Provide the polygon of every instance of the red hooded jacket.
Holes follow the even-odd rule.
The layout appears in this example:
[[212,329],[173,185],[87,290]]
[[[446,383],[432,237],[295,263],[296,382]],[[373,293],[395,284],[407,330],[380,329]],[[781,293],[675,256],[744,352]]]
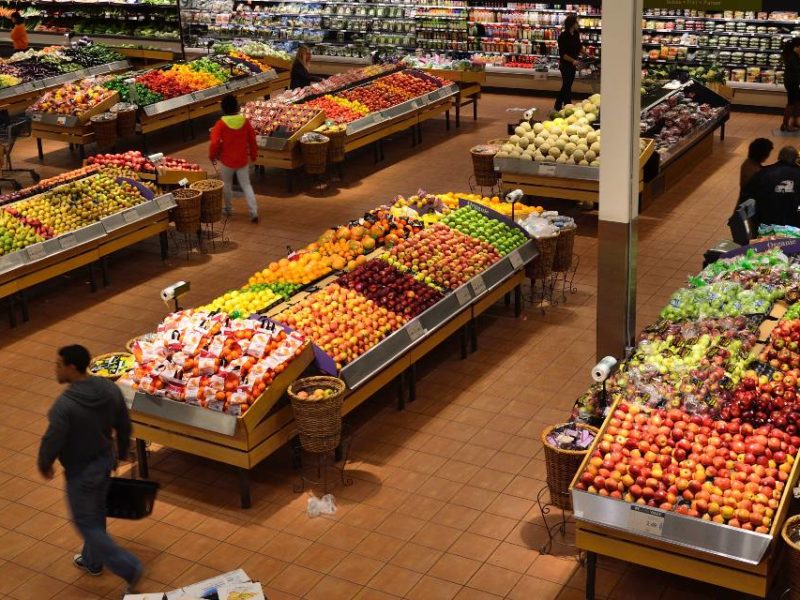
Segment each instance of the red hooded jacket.
[[255,161],[257,154],[256,136],[253,128],[244,115],[225,115],[216,123],[211,132],[211,140],[209,152],[210,161],[218,160],[225,166],[232,169],[239,169],[247,166],[250,161]]

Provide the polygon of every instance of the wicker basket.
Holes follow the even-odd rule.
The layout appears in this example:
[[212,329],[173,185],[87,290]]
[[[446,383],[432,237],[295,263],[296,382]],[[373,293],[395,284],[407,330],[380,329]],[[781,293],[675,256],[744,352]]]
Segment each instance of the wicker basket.
[[187,188],[172,191],[177,206],[172,212],[172,219],[175,223],[177,232],[188,234],[193,234],[200,230],[200,224],[201,204],[202,192]]
[[789,529],[800,524],[800,515],[796,515],[787,519],[782,527],[781,534],[783,540],[787,547],[786,558],[786,565],[788,573],[787,578],[787,582],[791,590],[789,597],[790,600],[800,600],[800,544],[792,541],[788,534]]
[[572,267],[575,237],[577,229],[575,227],[561,228],[557,241],[554,259],[553,262],[552,271],[560,273],[566,272]]
[[529,278],[533,280],[543,280],[550,276],[553,269],[554,261],[559,234],[549,236],[532,238],[537,248],[538,254],[526,268],[526,273]]
[[214,223],[222,220],[223,210],[223,201],[224,183],[218,179],[204,179],[191,184],[189,189],[200,191],[202,195],[201,202],[201,212],[200,219],[201,223]]
[[[546,468],[546,479],[550,495],[550,504],[564,510],[572,510],[572,503],[569,487],[588,450],[569,450],[557,448],[547,442],[547,437],[552,430],[564,424],[547,427],[541,434],[541,441],[544,447],[544,452]],[[579,423],[574,423],[575,428],[591,430],[596,436],[598,429],[594,427]]]
[[137,111],[138,107],[134,104],[126,103],[117,103],[109,111],[117,115],[117,135],[121,138],[130,137],[136,134]]
[[341,131],[334,131],[326,132],[326,136],[331,140],[328,148],[327,161],[333,164],[344,162],[345,156],[346,130],[342,129]]
[[110,112],[105,112],[91,117],[90,120],[95,136],[95,140],[99,148],[105,149],[112,148],[116,143],[118,138],[117,129],[117,115]]
[[484,187],[493,187],[497,182],[498,178],[494,168],[494,158],[499,149],[498,145],[480,145],[470,148],[476,185]]
[[[300,439],[301,446],[308,452],[319,453],[327,452],[336,448],[340,444],[342,422],[341,409],[344,399],[345,385],[343,381],[334,377],[319,376],[300,379],[291,384],[288,390]],[[319,388],[326,388],[333,389],[334,393],[330,396],[321,400],[310,401],[299,398],[296,393]]]
[[320,175],[326,173],[327,163],[327,156],[330,143],[330,139],[326,137],[325,141],[313,142],[300,142],[301,153],[304,161],[306,174],[314,175]]

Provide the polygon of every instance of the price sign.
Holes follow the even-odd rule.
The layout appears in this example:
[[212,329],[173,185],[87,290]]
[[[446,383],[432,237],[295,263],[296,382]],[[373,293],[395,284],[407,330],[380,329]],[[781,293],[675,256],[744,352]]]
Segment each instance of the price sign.
[[459,303],[459,305],[463,307],[465,305],[471,300],[471,295],[468,286],[462,286],[456,290],[456,298]]
[[173,200],[171,195],[160,196],[160,197],[156,198],[156,204],[160,210],[166,210],[172,208],[173,204]]
[[556,170],[556,165],[539,165],[539,175],[548,176],[555,176]]
[[46,257],[46,252],[43,244],[39,243],[27,247],[26,251],[28,256],[29,260],[34,261],[40,260]]
[[67,121],[67,120],[66,116],[59,116],[57,119],[57,124],[60,126],[65,126]]
[[178,185],[182,187],[186,187],[189,183],[189,180],[185,177],[179,181],[178,184]]
[[479,296],[486,292],[486,286],[484,280],[482,276],[478,276],[471,282],[471,286],[475,295],[475,296]]
[[664,513],[660,511],[646,507],[637,505],[632,505],[629,520],[629,530],[649,535],[661,536],[663,532],[664,518]]
[[35,122],[41,122],[42,118],[42,114],[38,113],[32,113],[31,116],[31,120]]
[[518,250],[516,250],[509,254],[509,258],[511,265],[515,270],[520,268],[523,264],[523,260]]
[[123,219],[126,224],[130,224],[138,220],[138,215],[136,210],[129,210],[121,214]]
[[412,342],[416,341],[426,334],[426,330],[422,325],[419,319],[414,319],[407,324],[406,329]]
[[60,245],[62,250],[66,250],[73,247],[77,245],[78,242],[76,236],[73,234],[67,234],[59,238]]

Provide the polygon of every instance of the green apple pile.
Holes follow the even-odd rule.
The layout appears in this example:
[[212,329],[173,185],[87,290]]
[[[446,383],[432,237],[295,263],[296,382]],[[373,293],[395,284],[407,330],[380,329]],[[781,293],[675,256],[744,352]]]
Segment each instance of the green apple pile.
[[764,314],[768,312],[773,302],[783,296],[784,289],[762,285],[755,285],[746,290],[740,283],[722,281],[697,288],[681,288],[674,293],[661,313],[661,318],[670,321],[679,321],[702,318],[719,318],[732,316]]
[[456,230],[488,243],[492,246],[503,256],[508,254],[526,242],[527,238],[523,232],[515,227],[511,227],[497,220],[486,217],[471,207],[465,206],[455,211],[443,219],[443,223]]

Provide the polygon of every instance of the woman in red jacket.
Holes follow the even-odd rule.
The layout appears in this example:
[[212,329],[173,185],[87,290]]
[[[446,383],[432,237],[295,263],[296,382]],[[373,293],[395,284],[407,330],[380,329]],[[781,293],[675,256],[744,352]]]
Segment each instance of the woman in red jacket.
[[219,170],[224,184],[225,214],[229,217],[232,213],[232,185],[234,173],[246,198],[252,223],[258,223],[258,210],[254,192],[249,177],[249,166],[251,161],[255,161],[257,154],[256,136],[253,128],[245,116],[240,115],[238,101],[234,96],[228,95],[221,100],[221,107],[224,114],[212,129],[209,156],[212,163],[216,166],[218,160],[221,164]]

